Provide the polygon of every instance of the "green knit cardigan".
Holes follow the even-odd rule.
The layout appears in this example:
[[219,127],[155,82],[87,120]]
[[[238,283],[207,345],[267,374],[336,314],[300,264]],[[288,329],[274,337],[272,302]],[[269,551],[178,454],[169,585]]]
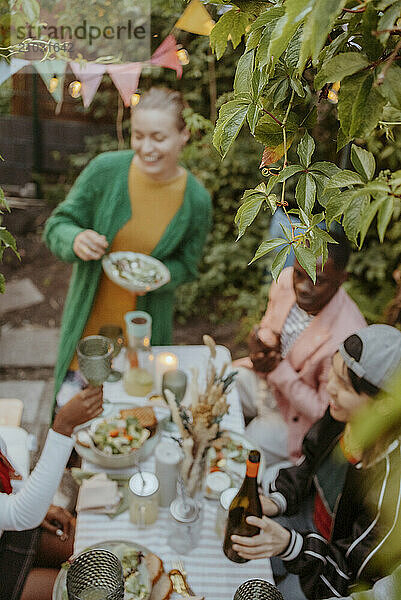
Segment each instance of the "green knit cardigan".
[[[63,261],[74,263],[73,271],[63,312],[57,363],[55,369],[55,395],[58,393],[90,314],[102,271],[101,261],[83,261],[76,256],[73,250],[73,243],[76,235],[86,229],[92,229],[105,236],[110,246],[116,234],[131,217],[131,207],[128,189],[128,175],[134,152],[129,150],[103,153],[91,161],[78,177],[65,200],[52,213],[45,226],[44,239],[50,250]],[[182,205],[168,225],[162,237],[151,255],[160,260],[169,268],[171,275],[170,283],[137,299],[137,309],[146,311],[152,315],[152,345],[166,345],[172,343],[172,331],[174,300],[174,291],[179,285],[197,278],[198,267],[207,235],[211,228],[211,196],[189,171]]]

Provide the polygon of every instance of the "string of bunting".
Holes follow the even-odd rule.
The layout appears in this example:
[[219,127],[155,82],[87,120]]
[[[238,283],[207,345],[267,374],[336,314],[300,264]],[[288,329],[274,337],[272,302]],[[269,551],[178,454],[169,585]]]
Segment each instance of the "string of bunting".
[[[60,107],[63,97],[65,72],[68,64],[76,79],[69,86],[70,95],[75,98],[81,97],[85,108],[89,107],[101,82],[103,76],[106,71],[115,85],[126,107],[133,105],[138,102],[140,97],[137,93],[140,77],[143,66],[148,64],[176,70],[177,79],[182,77],[183,65],[188,64],[189,60],[187,51],[179,46],[173,33],[170,33],[163,41],[151,56],[150,61],[121,63],[120,64],[80,63],[72,61],[52,60],[31,62],[20,59],[13,59],[8,63],[0,63],[0,85],[13,74],[29,64],[33,65],[43,80],[49,92]],[[179,29],[200,35],[209,35],[215,23],[211,18],[207,10],[200,0],[192,0],[174,26],[172,31]]]

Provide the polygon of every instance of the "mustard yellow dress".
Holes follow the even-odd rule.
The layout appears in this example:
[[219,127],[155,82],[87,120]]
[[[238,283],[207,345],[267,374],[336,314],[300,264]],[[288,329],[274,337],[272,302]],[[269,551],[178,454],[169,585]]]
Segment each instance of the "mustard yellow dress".
[[[180,174],[166,182],[156,181],[144,173],[132,162],[129,171],[128,184],[132,215],[130,220],[119,230],[114,239],[110,251],[132,251],[150,255],[158,243],[171,220],[182,205],[187,181],[187,173],[184,169],[180,169]],[[106,324],[115,324],[125,329],[124,314],[129,311],[134,310],[136,305],[136,295],[120,287],[114,283],[102,272],[94,303],[82,337],[99,334],[99,328]],[[78,365],[76,353],[70,365],[70,370],[78,370]]]

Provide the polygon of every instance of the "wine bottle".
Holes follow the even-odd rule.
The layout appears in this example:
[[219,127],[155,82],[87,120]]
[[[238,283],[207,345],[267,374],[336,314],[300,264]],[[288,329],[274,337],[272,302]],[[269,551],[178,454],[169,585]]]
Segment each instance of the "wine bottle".
[[226,556],[231,560],[238,563],[243,563],[248,562],[248,559],[242,558],[233,550],[231,536],[236,535],[251,537],[258,534],[260,530],[258,527],[251,525],[246,522],[246,517],[251,516],[262,517],[262,509],[258,491],[257,475],[260,463],[260,453],[256,450],[250,450],[246,466],[246,475],[241,487],[231,503],[227,520],[223,550]]

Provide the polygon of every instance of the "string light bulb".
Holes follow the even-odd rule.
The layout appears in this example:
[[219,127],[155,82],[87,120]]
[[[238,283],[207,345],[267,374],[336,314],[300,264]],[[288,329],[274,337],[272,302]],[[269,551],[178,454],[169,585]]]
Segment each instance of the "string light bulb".
[[54,93],[56,90],[59,84],[59,80],[56,74],[53,74],[53,75],[50,80],[48,88],[50,93]]
[[139,93],[135,93],[131,95],[131,106],[134,107],[139,103],[141,96]]
[[337,104],[338,102],[338,94],[340,87],[340,81],[338,81],[333,83],[328,92],[327,98],[329,102],[333,104]]
[[177,50],[176,54],[179,61],[182,66],[188,65],[190,61],[189,56],[189,55],[186,49],[182,48],[178,50]]
[[72,82],[71,82],[68,89],[71,96],[71,97],[75,99],[80,97],[81,95],[82,84],[80,81],[76,80]]

